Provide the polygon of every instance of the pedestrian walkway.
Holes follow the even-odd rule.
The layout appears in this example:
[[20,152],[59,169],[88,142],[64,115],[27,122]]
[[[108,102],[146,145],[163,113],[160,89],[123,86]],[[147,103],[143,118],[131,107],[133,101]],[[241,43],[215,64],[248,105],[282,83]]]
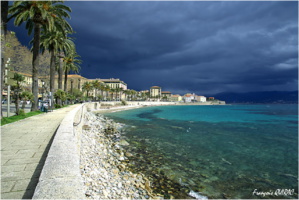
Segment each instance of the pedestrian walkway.
[[31,199],[33,195],[36,186],[48,152],[54,137],[54,134],[61,122],[67,113],[79,105],[73,105],[68,107],[28,118],[14,123],[5,125],[1,127],[1,199]]

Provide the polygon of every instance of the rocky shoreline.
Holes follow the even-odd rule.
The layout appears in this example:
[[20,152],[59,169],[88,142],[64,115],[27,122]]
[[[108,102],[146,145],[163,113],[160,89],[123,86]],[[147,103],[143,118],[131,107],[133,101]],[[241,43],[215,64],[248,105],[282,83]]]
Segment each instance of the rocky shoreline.
[[188,188],[181,185],[168,179],[163,173],[155,172],[146,175],[141,171],[137,165],[134,167],[137,157],[127,150],[128,145],[130,145],[121,131],[125,125],[123,124],[117,123],[112,120],[107,118],[100,114],[95,114],[91,112],[87,112],[85,116],[84,123],[82,128],[81,143],[81,149],[80,168],[85,187],[85,197],[91,199],[175,199],[193,199],[188,193],[191,191]]
[[114,122],[100,115],[97,116],[91,112],[87,112],[85,116],[85,123],[82,128],[80,168],[85,187],[85,197],[92,199],[125,199],[123,198],[137,199],[162,198],[152,192],[151,183],[142,173],[133,173],[127,169],[126,164],[128,161],[128,157],[133,156],[128,152],[124,151],[123,146],[130,145],[122,138],[120,129],[123,125]]

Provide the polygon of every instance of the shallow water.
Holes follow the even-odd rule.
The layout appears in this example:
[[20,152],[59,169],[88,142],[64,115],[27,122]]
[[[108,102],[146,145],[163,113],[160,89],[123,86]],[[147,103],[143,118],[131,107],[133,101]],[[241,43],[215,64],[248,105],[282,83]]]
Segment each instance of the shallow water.
[[[172,106],[150,107],[120,112],[104,114],[118,122],[128,124],[125,135],[130,145],[130,149],[136,156],[130,160],[145,173],[160,173],[183,186],[210,198],[293,198],[298,198],[298,105],[227,105],[225,106]],[[290,189],[290,193],[275,194],[276,189]],[[269,192],[264,196],[262,192]]]

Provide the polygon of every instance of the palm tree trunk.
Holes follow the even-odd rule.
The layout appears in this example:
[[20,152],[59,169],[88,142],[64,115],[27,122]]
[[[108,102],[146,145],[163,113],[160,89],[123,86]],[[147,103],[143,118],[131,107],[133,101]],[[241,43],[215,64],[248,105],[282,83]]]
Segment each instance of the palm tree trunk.
[[19,92],[17,91],[15,91],[15,103],[16,113],[15,111],[16,115],[19,115]]
[[66,69],[65,71],[64,84],[64,91],[67,92],[67,83],[68,73]]
[[24,111],[26,103],[26,99],[23,99],[22,108]]
[[54,90],[55,80],[55,56],[56,58],[55,53],[55,52],[53,49],[51,52],[50,68],[50,85],[51,99],[51,103],[50,105],[52,106],[50,108],[52,111],[53,107],[54,102],[52,102],[54,94],[55,88]]
[[5,36],[7,33],[7,22],[8,10],[9,6],[8,1],[1,1],[1,18],[4,34]]
[[73,79],[71,79],[71,94],[73,94]]
[[63,68],[63,53],[60,53],[59,56],[59,62],[58,77],[58,89],[61,89],[62,91],[62,82]]
[[41,25],[37,23],[35,23],[34,28],[34,34],[33,51],[32,70],[32,91],[34,98],[33,102],[32,103],[31,111],[35,111],[38,110],[38,73],[37,69],[39,65],[39,58],[40,40],[40,27]]
[[[1,25],[2,23],[1,29],[3,30],[1,30],[4,34],[4,38],[1,49],[1,56],[2,54],[1,63],[1,80],[0,87],[1,91],[0,100],[2,102],[2,94],[4,82],[4,77],[3,79],[4,73],[4,64],[3,51],[5,47],[5,43],[7,31],[7,25],[8,7],[8,1],[1,1]],[[2,103],[1,103],[0,107],[1,111],[1,120],[3,116],[2,109]]]
[[[64,56],[62,52],[60,52],[59,55],[59,62],[58,77],[58,89],[62,90],[62,82],[63,66],[63,58]],[[57,98],[57,104],[62,105],[62,102],[60,98]]]

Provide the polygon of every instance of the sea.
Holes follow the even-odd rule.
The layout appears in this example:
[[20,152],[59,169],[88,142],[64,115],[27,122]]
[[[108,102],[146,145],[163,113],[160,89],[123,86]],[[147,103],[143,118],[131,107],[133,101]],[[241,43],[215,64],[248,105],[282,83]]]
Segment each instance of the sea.
[[206,106],[196,105],[145,107],[143,108],[105,114],[105,116],[125,125],[123,131],[123,136],[130,144],[127,148],[134,156],[129,158],[132,170],[151,176],[153,180],[152,189],[166,198],[175,198],[220,199],[298,199],[298,104],[263,104],[259,105],[249,104],[247,105],[210,105]]

